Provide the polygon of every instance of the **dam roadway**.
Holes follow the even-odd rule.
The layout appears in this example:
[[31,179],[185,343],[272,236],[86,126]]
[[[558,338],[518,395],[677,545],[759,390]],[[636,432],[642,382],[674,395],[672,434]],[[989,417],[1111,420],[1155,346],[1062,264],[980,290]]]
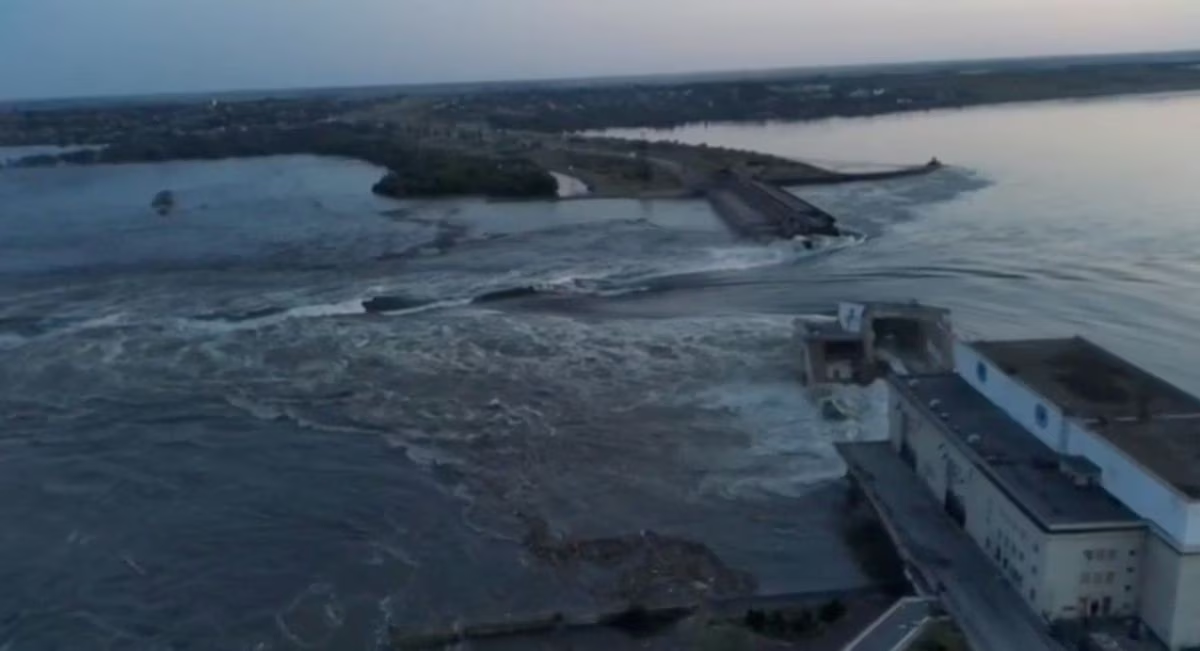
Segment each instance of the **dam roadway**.
[[704,193],[717,213],[734,233],[741,237],[758,240],[789,239],[800,236],[826,235],[835,236],[841,234],[832,215],[775,185],[731,172],[722,172],[713,176],[704,189]]

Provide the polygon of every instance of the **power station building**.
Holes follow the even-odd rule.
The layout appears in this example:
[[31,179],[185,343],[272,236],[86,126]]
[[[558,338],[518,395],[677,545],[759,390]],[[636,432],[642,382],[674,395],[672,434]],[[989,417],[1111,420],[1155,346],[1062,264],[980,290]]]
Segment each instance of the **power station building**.
[[953,372],[890,376],[889,438],[892,446],[1035,611],[1047,620],[1113,617],[1135,618],[1172,650],[1200,645],[1200,400],[1083,338],[953,343]]

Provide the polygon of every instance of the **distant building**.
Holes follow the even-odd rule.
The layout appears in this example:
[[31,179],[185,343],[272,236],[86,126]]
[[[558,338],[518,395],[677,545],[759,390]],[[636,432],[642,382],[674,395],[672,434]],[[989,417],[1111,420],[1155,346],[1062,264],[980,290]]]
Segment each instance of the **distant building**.
[[1048,620],[1135,616],[1172,650],[1200,645],[1200,441],[1200,400],[1082,338],[1065,339],[955,343],[953,372],[890,377],[889,441],[948,511],[1002,571],[1033,610]]

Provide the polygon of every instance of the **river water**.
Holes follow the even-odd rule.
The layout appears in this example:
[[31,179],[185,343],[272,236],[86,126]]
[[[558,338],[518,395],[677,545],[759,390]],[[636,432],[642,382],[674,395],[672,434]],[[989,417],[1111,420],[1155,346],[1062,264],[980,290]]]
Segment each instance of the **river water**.
[[[531,516],[574,538],[657,535],[703,543],[731,569],[752,573],[760,591],[845,589],[866,583],[838,534],[835,441],[879,435],[884,414],[879,389],[841,392],[854,417],[844,423],[824,423],[794,380],[792,319],[828,311],[837,299],[920,299],[952,307],[964,334],[994,336],[1087,334],[1193,390],[1200,390],[1190,352],[1197,344],[1200,226],[1195,213],[1200,96],[1176,96],[1001,107],[804,125],[708,126],[647,135],[755,148],[853,167],[940,157],[953,167],[926,178],[803,191],[867,236],[822,242],[815,252],[791,243],[760,246],[735,242],[704,203],[589,200],[554,203],[396,202],[369,195],[379,170],[357,163],[301,157],[220,162],[0,171],[0,502],[0,585],[0,649],[376,649],[388,625],[408,628],[620,602],[629,598],[629,572],[583,565],[553,566],[522,545]],[[718,584],[710,569],[694,568],[680,589],[696,595]],[[148,203],[163,188],[178,197],[175,212],[160,218]],[[391,298],[387,314],[365,314],[363,299]]]

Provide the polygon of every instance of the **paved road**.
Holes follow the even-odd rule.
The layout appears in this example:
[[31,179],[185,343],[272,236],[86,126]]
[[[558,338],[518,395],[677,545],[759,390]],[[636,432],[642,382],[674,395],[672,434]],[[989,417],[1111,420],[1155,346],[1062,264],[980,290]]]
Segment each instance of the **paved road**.
[[959,624],[977,651],[1062,651],[1062,647],[1050,637],[1045,627],[970,538],[944,512],[938,503],[910,469],[892,451],[888,442],[843,444],[838,448],[867,495],[888,523],[915,570],[924,576],[928,585],[944,585],[940,600]]
[[930,611],[933,600],[928,598],[913,597],[900,600],[886,613],[846,647],[843,651],[902,651],[908,642],[912,642],[912,637],[930,617]]

